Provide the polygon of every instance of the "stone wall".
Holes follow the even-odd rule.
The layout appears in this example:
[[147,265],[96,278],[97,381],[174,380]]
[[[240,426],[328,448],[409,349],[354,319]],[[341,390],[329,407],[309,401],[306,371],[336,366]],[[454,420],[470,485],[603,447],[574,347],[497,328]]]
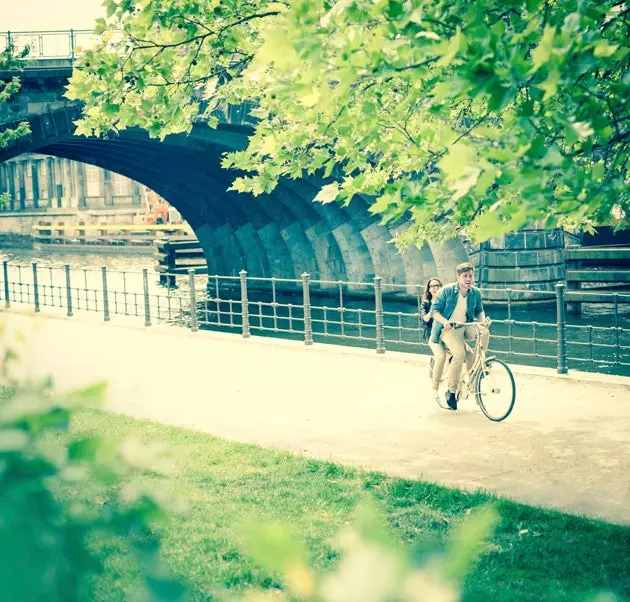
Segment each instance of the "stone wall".
[[[489,290],[487,295],[489,299],[505,299],[505,293],[491,289],[510,289],[516,291],[532,291],[530,295],[515,293],[511,298],[520,299],[542,300],[554,296],[555,285],[565,280],[565,259],[564,248],[568,242],[566,233],[562,230],[527,229],[484,242],[471,252],[471,261],[476,265],[477,271],[476,280],[481,287]],[[550,294],[536,293],[545,290]]]
[[29,249],[33,247],[34,240],[32,235],[13,232],[0,232],[0,250],[20,248],[21,249]]

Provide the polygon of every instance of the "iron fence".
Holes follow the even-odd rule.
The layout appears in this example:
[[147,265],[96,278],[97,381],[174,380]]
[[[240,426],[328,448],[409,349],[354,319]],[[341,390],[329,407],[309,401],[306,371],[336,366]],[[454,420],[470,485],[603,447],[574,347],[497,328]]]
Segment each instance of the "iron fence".
[[45,59],[72,59],[83,50],[91,48],[99,40],[99,36],[95,36],[91,30],[71,30],[45,31],[0,32],[0,53],[10,46],[19,52],[25,48],[29,48],[28,59],[36,60]]
[[[147,327],[156,322],[185,326],[195,331],[201,328],[239,332],[246,338],[253,332],[264,335],[301,339],[308,345],[323,341],[374,348],[377,353],[385,353],[386,349],[430,353],[424,334],[425,330],[421,315],[422,287],[384,283],[377,275],[372,282],[329,281],[313,279],[306,273],[299,279],[249,277],[245,270],[236,276],[204,275],[191,270],[187,275],[166,274],[175,287],[162,287],[146,271],[122,271],[102,269],[72,269],[70,265],[41,267],[36,264],[15,264],[3,261],[0,294],[6,308],[16,304],[33,307],[37,311],[47,308],[57,308],[70,316],[79,311],[99,313],[106,322],[120,315],[142,319]],[[533,365],[554,365],[561,374],[569,368],[602,369],[623,373],[630,367],[630,320],[626,315],[630,308],[630,293],[572,292],[566,298],[564,285],[558,285],[555,290],[531,291],[512,289],[481,289],[483,294],[503,301],[504,315],[492,322],[491,351],[498,356]],[[567,300],[573,303],[608,303],[610,325],[566,323]],[[555,320],[543,321],[520,318],[523,305],[534,301],[550,304],[555,311]]]

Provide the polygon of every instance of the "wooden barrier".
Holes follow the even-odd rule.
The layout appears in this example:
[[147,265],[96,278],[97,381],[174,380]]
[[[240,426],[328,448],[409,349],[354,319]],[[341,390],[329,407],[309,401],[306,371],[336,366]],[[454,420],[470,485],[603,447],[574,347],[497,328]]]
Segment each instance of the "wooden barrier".
[[179,239],[189,239],[193,234],[192,229],[186,224],[90,224],[81,222],[77,224],[67,224],[63,222],[40,221],[33,229],[36,248],[49,249],[57,249],[67,251],[76,250],[105,251],[112,251],[111,247],[120,248],[125,246],[127,251],[136,248],[146,248],[151,254],[153,245],[165,235]]
[[198,240],[183,240],[163,239],[156,242],[156,255],[157,263],[155,269],[160,275],[160,284],[172,287],[176,287],[175,276],[188,274],[190,269],[195,270],[195,273],[207,273],[207,264],[203,250]]

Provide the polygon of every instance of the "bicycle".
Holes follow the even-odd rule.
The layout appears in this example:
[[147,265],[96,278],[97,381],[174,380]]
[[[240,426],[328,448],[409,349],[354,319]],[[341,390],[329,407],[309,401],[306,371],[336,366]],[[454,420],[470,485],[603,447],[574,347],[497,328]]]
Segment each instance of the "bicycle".
[[[451,323],[454,329],[466,328],[472,326],[476,332],[473,364],[470,370],[464,364],[456,396],[458,401],[467,399],[473,391],[477,405],[489,420],[497,422],[505,420],[511,413],[515,404],[516,394],[515,380],[509,366],[504,362],[493,356],[486,356],[486,349],[481,340],[481,329],[487,327],[478,322],[469,322],[465,323]],[[441,400],[445,397],[447,389],[447,375],[452,356],[447,350],[448,357],[438,389]]]

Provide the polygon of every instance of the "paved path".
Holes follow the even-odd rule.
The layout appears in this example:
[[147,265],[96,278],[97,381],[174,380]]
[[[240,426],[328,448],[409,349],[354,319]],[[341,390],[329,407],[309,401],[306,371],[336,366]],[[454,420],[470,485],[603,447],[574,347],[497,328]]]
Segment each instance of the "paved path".
[[80,317],[65,319],[61,317],[35,318],[17,310],[0,312],[9,325],[28,334],[29,349],[25,356],[33,372],[53,373],[58,388],[73,388],[105,378],[110,384],[106,407],[112,411],[191,428],[230,438],[384,471],[393,475],[432,480],[448,486],[489,490],[521,501],[630,524],[630,378],[577,374],[558,378],[550,369],[516,369],[517,405],[509,419],[500,425],[487,421],[472,402],[465,402],[458,413],[442,411],[429,397],[425,357],[397,353],[375,356],[374,351],[318,345],[306,349],[302,343],[256,338],[244,340],[237,335],[205,332],[192,333],[182,328],[159,326],[145,329],[119,322],[106,324]]

